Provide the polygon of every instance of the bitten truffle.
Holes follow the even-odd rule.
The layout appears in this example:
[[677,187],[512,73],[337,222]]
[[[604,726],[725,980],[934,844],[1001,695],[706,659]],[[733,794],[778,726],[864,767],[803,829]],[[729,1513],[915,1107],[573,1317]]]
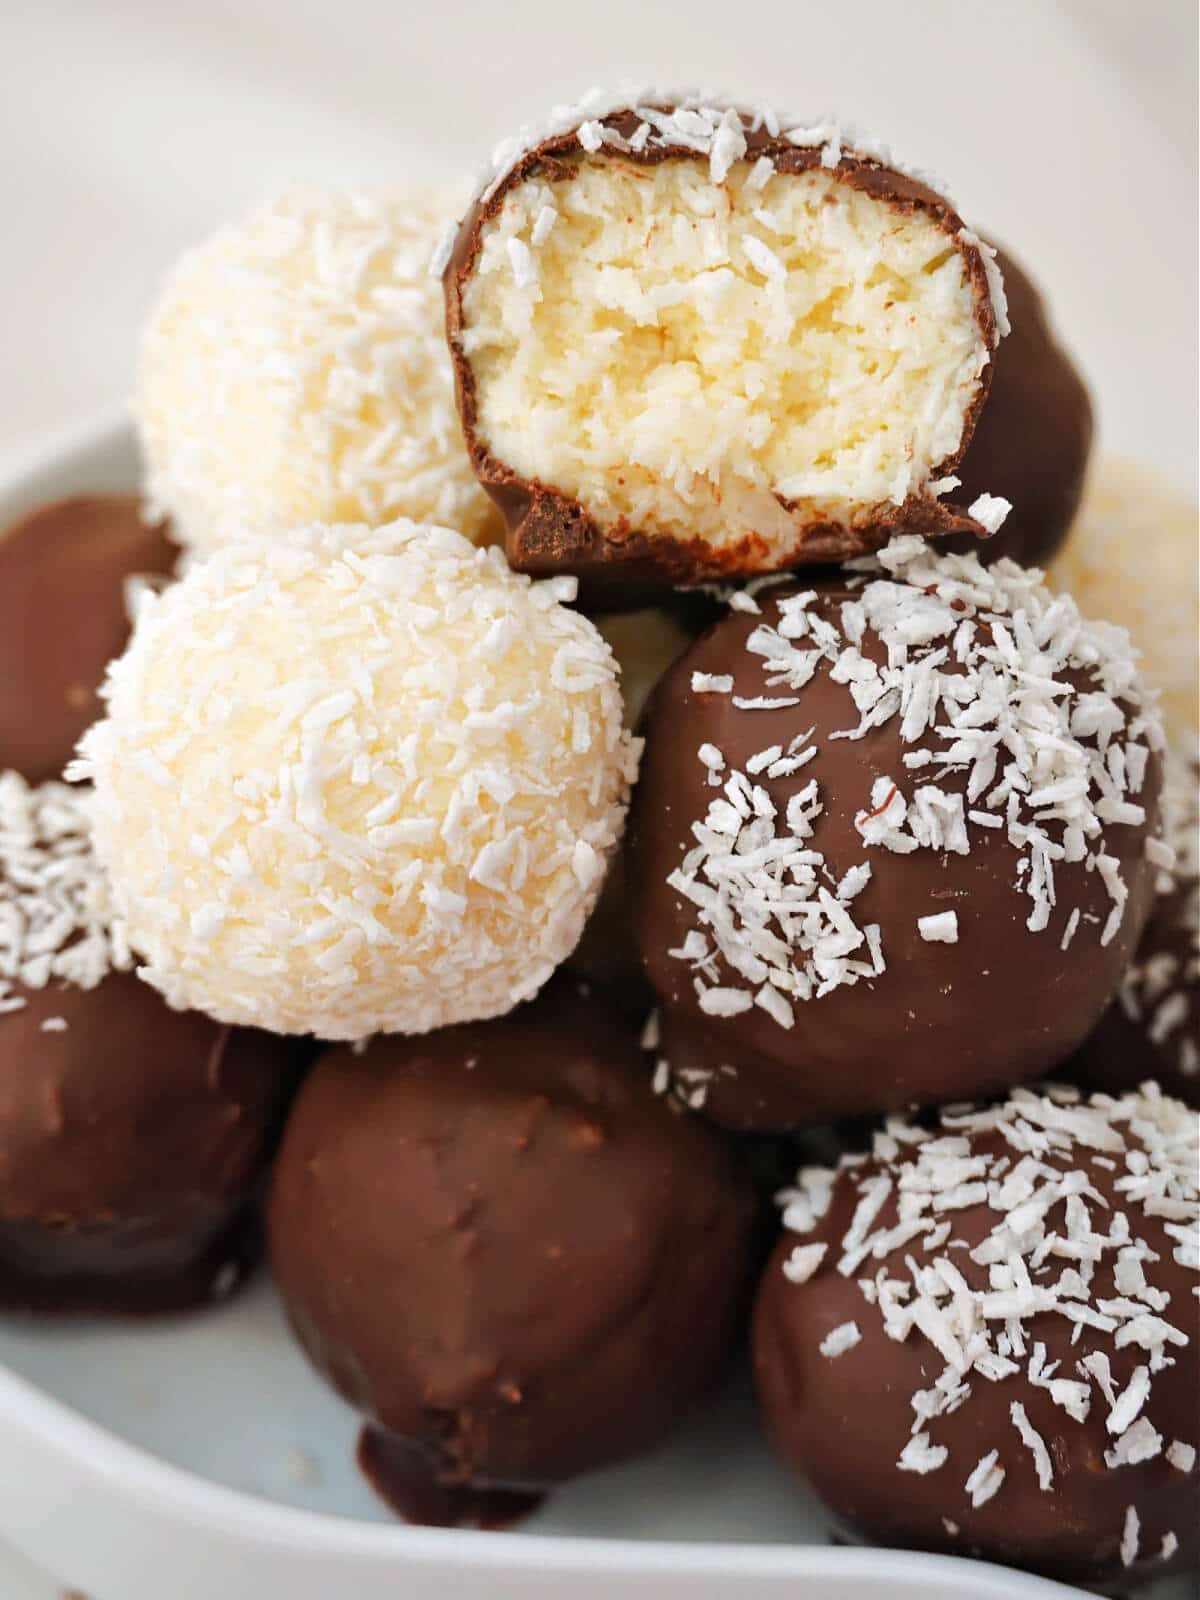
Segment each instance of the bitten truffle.
[[990,532],[1003,519],[1004,503],[985,493],[963,512],[937,498],[976,428],[1007,314],[994,254],[964,224],[947,199],[871,144],[828,127],[782,126],[776,116],[688,100],[670,104],[593,101],[500,148],[490,180],[461,226],[444,270],[448,328],[466,440],[477,475],[505,513],[511,564],[529,572],[573,571],[590,584],[687,581],[823,562],[875,548],[898,530]]
[[0,770],[18,770],[31,784],[60,778],[82,732],[104,711],[98,693],[108,662],[122,651],[130,633],[126,590],[129,579],[139,575],[160,577],[171,572],[179,553],[161,523],[147,524],[136,496],[94,495],[70,498],[41,507],[0,532]]
[[1195,761],[1178,758],[1168,763],[1169,781],[1164,799],[1165,835],[1175,861],[1165,873],[1147,926],[1117,996],[1070,1065],[1068,1076],[1085,1087],[1119,1094],[1153,1078],[1165,1092],[1200,1108],[1200,816],[1196,799],[1200,770]]
[[1151,472],[1113,458],[1098,462],[1070,539],[1046,576],[1050,587],[1070,592],[1089,612],[1126,627],[1142,656],[1142,670],[1148,683],[1159,690],[1168,731],[1178,740],[1194,740],[1200,721],[1200,634],[1196,623],[1200,610],[1200,564],[1197,560],[1198,511],[1195,501],[1174,492]]
[[400,522],[382,529],[313,527],[262,545],[225,546],[142,606],[131,647],[110,671],[107,718],[87,734],[78,771],[97,784],[96,841],[143,975],[171,1001],[230,1022],[346,1040],[376,1032],[414,1032],[505,1012],[534,993],[575,947],[621,833],[639,746],[625,730],[612,654],[591,623],[561,602],[574,596],[574,579],[535,584],[510,572],[499,550],[481,551],[452,531]]
[[919,538],[902,537],[855,575],[735,594],[732,613],[703,636],[661,681],[647,716],[645,757],[631,831],[640,948],[661,1005],[660,1072],[692,1103],[729,1126],[777,1131],[827,1119],[988,1093],[1049,1071],[1085,1039],[1115,992],[1149,912],[1155,881],[1162,732],[1124,631],[1081,619],[1076,606],[1009,561],[984,569],[974,556],[939,556]]
[[870,1541],[1002,1561],[1072,1583],[1127,1585],[1200,1561],[1200,1337],[1196,1115],[1150,1086],[1120,1099],[1018,1089],[998,1106],[948,1109],[930,1126],[891,1119],[870,1154],[844,1158],[840,1169],[806,1168],[781,1196],[785,1232],[764,1276],[755,1313],[753,1364],[764,1421],[781,1455],[814,1489],[843,1530]]
[[40,1310],[166,1311],[203,1303],[230,1294],[258,1253],[253,1203],[265,1166],[286,1076],[282,1041],[218,1024],[194,1012],[176,1012],[133,974],[120,927],[112,924],[103,882],[89,844],[86,794],[54,783],[31,789],[15,773],[0,774],[0,1306]]
[[452,212],[446,201],[422,192],[345,193],[295,189],[184,254],[163,289],[143,335],[134,412],[145,463],[145,491],[188,546],[202,554],[238,536],[272,537],[284,529],[313,521],[386,523],[400,516],[439,522],[483,544],[500,536],[500,519],[473,477],[458,427],[439,285],[428,273],[431,254]]
[[703,1395],[722,1369],[736,1334],[753,1256],[754,1199],[732,1152],[699,1121],[677,1115],[650,1089],[633,1032],[561,978],[538,1001],[501,1020],[446,1030],[417,1039],[375,1039],[363,1053],[333,1050],[320,1059],[302,1090],[286,1131],[268,1202],[269,1240],[274,1273],[295,1331],[319,1371],[395,1445],[413,1447],[429,1477],[446,1490],[541,1488],[650,1447]]
[[[1025,565],[1046,566],[1066,539],[1083,495],[1094,430],[1092,405],[1086,384],[1052,327],[1042,295],[1024,270],[1006,252],[999,253],[1012,330],[996,350],[990,389],[969,447],[955,474],[961,481],[952,497],[968,504],[985,492],[1004,497],[1013,506],[999,531],[984,541],[958,534],[950,538],[945,548],[976,553],[985,564],[1006,556]],[[1094,608],[1096,615],[1110,616],[1103,605]]]

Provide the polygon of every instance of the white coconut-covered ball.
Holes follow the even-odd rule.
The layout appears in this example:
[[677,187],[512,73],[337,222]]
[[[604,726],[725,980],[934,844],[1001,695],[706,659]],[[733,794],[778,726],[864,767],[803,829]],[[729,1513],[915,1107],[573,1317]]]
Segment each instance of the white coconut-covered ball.
[[145,465],[145,492],[156,511],[170,515],[176,538],[203,553],[234,534],[265,536],[313,521],[382,523],[399,516],[439,522],[482,544],[501,538],[500,516],[472,474],[458,423],[440,283],[428,273],[431,256],[455,209],[445,198],[422,192],[357,193],[292,190],[184,255],[170,275],[143,333],[134,405]]
[[170,1001],[227,1021],[335,1039],[428,1029],[501,1014],[535,993],[576,944],[620,835],[641,745],[622,729],[622,703],[612,653],[591,622],[569,607],[573,578],[533,582],[510,572],[498,550],[480,550],[452,531],[401,521],[379,529],[315,526],[262,545],[226,545],[141,607],[130,648],[109,670],[107,718],[88,731],[74,775],[95,780],[97,846],[144,974]]

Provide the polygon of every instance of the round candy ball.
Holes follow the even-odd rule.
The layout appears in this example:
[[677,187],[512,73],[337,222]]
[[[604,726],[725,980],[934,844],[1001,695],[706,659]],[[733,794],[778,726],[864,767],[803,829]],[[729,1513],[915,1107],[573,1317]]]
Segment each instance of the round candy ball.
[[89,843],[87,794],[53,783],[30,789],[15,773],[0,774],[0,922],[7,934],[0,972],[0,1304],[37,1309],[95,1309],[150,1312],[202,1303],[230,1292],[257,1253],[253,1206],[273,1137],[286,1076],[284,1041],[175,1010],[130,972],[120,929],[111,927],[103,881]]
[[974,556],[939,556],[918,539],[894,541],[874,570],[804,588],[762,589],[701,638],[662,680],[647,715],[646,749],[631,835],[641,954],[661,1004],[660,1067],[690,1103],[730,1127],[778,1131],[828,1119],[982,1094],[1046,1072],[1083,1042],[1115,991],[1149,912],[1156,870],[1145,850],[1157,826],[1161,732],[1123,632],[1081,620],[1076,607],[1009,562],[984,569]]
[[1195,1295],[1198,1284],[1197,1116],[1152,1088],[1119,1099],[1019,1090],[993,1107],[958,1107],[927,1124],[891,1120],[868,1154],[845,1158],[840,1169],[808,1168],[782,1196],[785,1232],[762,1281],[755,1313],[753,1342],[756,1385],[766,1426],[783,1459],[808,1481],[843,1531],[863,1540],[1006,1562],[1070,1583],[1124,1586],[1195,1563],[1200,1555],[1200,1358]]
[[158,1312],[201,1304],[230,1294],[259,1253],[253,1206],[271,1147],[288,1067],[283,1042],[260,1032],[228,1027],[195,1012],[175,1012],[149,985],[129,972],[109,974],[95,989],[56,983],[40,990],[15,989],[22,1008],[0,1016],[0,1303],[34,1308]]
[[0,532],[0,768],[18,771],[32,784],[60,777],[81,734],[103,711],[98,691],[108,662],[123,650],[130,631],[126,591],[128,580],[137,575],[166,575],[180,554],[161,523],[149,524],[143,519],[139,499],[126,495],[77,496],[38,508]]
[[421,192],[362,193],[297,190],[283,195],[184,255],[166,283],[143,334],[134,410],[146,465],[145,489],[150,500],[171,517],[180,539],[198,551],[210,550],[244,530],[263,537],[309,521],[387,522],[400,515],[443,523],[480,542],[500,537],[499,517],[473,476],[458,426],[440,286],[427,270],[438,240],[455,215],[446,200]]
[[143,607],[130,648],[110,672],[107,719],[91,730],[82,748],[98,794],[96,840],[145,977],[175,1005],[197,1008],[221,1020],[334,1039],[427,1029],[502,1013],[534,993],[576,944],[621,831],[639,746],[625,730],[613,657],[591,623],[560,602],[574,591],[572,579],[537,584],[509,572],[499,551],[480,551],[452,531],[399,522],[383,529],[313,528],[263,546],[226,546]]
[[1120,1094],[1152,1078],[1165,1092],[1200,1109],[1200,819],[1197,801],[1198,765],[1180,758],[1168,764],[1169,781],[1164,799],[1167,837],[1176,855],[1173,869],[1164,876],[1149,921],[1117,996],[1063,1074],[1087,1088]]
[[307,1080],[288,1123],[268,1202],[268,1233],[274,1272],[294,1329],[318,1370],[394,1444],[403,1446],[444,1489],[544,1487],[652,1446],[707,1390],[724,1365],[737,1331],[753,1255],[754,1201],[748,1180],[728,1147],[698,1120],[681,1117],[651,1089],[633,1032],[568,980],[558,980],[539,1000],[501,1020],[449,1029],[418,1039],[375,1039],[361,1055],[342,1048],[325,1054]]

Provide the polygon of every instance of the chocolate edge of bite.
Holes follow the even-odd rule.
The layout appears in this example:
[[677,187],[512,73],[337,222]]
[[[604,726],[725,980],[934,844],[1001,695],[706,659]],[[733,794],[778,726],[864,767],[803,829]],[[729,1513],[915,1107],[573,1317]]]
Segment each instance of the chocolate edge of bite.
[[[508,560],[516,569],[539,577],[574,570],[585,585],[602,593],[635,585],[685,584],[842,560],[870,553],[899,533],[988,535],[981,524],[960,508],[921,492],[896,505],[877,505],[851,525],[816,520],[801,531],[797,543],[767,566],[745,564],[759,540],[752,534],[720,554],[705,540],[644,533],[620,522],[606,533],[577,502],[552,485],[521,477],[493,455],[478,437],[475,377],[462,346],[462,293],[480,249],[483,226],[500,211],[509,192],[532,175],[568,179],[586,155],[576,126],[529,149],[475,200],[460,224],[443,275],[447,336],[464,439],[476,478],[498,506],[505,521]],[[976,321],[989,354],[998,344],[994,309],[981,245],[961,237],[969,229],[949,201],[924,183],[853,150],[827,169],[852,187],[901,210],[930,212],[962,259],[974,293]],[[821,148],[795,145],[760,128],[745,127],[746,159],[769,156],[783,172],[795,174],[822,166]],[[990,386],[994,362],[989,359],[979,376],[978,390],[966,413],[957,449],[931,468],[930,476],[951,474],[968,449]],[[671,159],[699,159],[696,150],[671,142],[639,151],[617,152],[620,157],[649,167]],[[605,116],[602,124],[628,138],[640,120],[631,108]]]

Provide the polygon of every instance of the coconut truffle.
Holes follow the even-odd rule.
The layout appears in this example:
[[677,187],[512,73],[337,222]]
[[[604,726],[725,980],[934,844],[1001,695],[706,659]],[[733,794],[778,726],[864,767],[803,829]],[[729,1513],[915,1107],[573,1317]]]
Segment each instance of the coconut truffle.
[[1200,1556],[1200,1354],[1197,1153],[1197,1116],[1149,1086],[1121,1098],[1018,1089],[997,1106],[949,1109],[929,1125],[891,1119],[868,1154],[844,1158],[839,1168],[808,1168],[780,1195],[785,1231],[759,1289],[753,1340],[755,1375],[764,1421],[782,1457],[810,1483],[844,1531],[870,1541],[1002,1561],[1071,1583],[1128,1585],[1195,1564]]
[[1162,732],[1124,630],[1082,620],[1074,602],[1007,560],[985,569],[974,556],[939,556],[918,537],[901,537],[854,575],[735,594],[734,608],[664,676],[646,717],[647,747],[631,833],[639,939],[647,973],[661,1001],[660,1073],[692,1104],[730,1126],[775,1131],[831,1118],[984,1094],[1045,1073],[1083,1042],[1116,990],[1149,912],[1155,882]]
[[[419,1468],[451,1497],[438,1520],[472,1514],[470,1488],[538,1489],[653,1446],[705,1393],[723,1368],[739,1328],[753,1262],[754,1196],[731,1150],[698,1120],[677,1116],[650,1088],[634,1033],[561,977],[536,1002],[503,1019],[446,1030],[417,1039],[375,1039],[363,1053],[333,1049],[319,1061],[298,1097],[273,1177],[267,1218],[273,1271],[294,1329],[319,1371],[370,1420],[372,1475],[392,1500],[415,1511],[412,1479]],[[389,1484],[387,1462],[405,1462],[402,1481]]]
[[964,512],[937,499],[970,438],[990,379],[992,354],[1007,323],[1002,284],[990,250],[964,224],[948,200],[866,141],[698,100],[641,104],[624,99],[556,113],[549,127],[501,147],[489,182],[459,229],[445,272],[448,327],[466,439],[480,480],[505,512],[512,565],[534,573],[571,570],[594,583],[686,581],[822,562],[874,548],[895,531],[992,531],[1007,508],[986,494]]
[[420,192],[357,192],[290,191],[184,255],[169,278],[143,332],[134,410],[145,463],[145,492],[187,545],[202,553],[244,534],[266,537],[309,521],[385,523],[401,516],[442,523],[481,543],[499,536],[499,518],[473,476],[459,433],[439,286],[428,271],[432,251],[452,212],[444,199]]
[[[1007,556],[1025,565],[1044,566],[1064,543],[1080,505],[1092,446],[1094,420],[1089,391],[1069,352],[1060,343],[1044,300],[1033,280],[1007,252],[998,251],[1012,330],[996,351],[990,390],[969,447],[955,474],[960,480],[953,497],[969,505],[982,493],[1002,495],[1013,507],[999,531],[984,541],[952,535],[947,548],[976,552],[985,563]],[[1102,606],[1092,608],[1095,615],[1110,615]]]
[[1144,468],[1109,457],[1098,462],[1070,539],[1046,578],[1051,587],[1068,591],[1090,612],[1126,627],[1142,654],[1145,679],[1160,691],[1167,726],[1178,740],[1194,739],[1200,720],[1200,648],[1197,619],[1200,612],[1200,569],[1197,562],[1198,511],[1194,500],[1175,493]]
[[479,551],[454,532],[400,521],[382,529],[313,527],[269,544],[224,547],[142,608],[130,648],[113,668],[105,691],[109,715],[85,737],[80,773],[97,784],[97,842],[144,976],[175,1006],[192,1006],[224,1021],[353,1040],[373,1032],[415,1032],[504,1012],[536,992],[576,944],[620,834],[639,746],[621,726],[622,705],[612,655],[590,621],[566,607],[574,579],[536,584],[509,571],[499,550]]
[[204,1303],[232,1292],[258,1254],[254,1203],[272,1139],[287,1072],[284,1042],[174,1009],[132,973],[122,929],[112,921],[105,884],[90,845],[88,793],[52,783],[32,788],[12,772],[0,774],[0,1306],[37,1310],[167,1311]]
[[179,553],[162,523],[147,523],[135,495],[76,496],[39,507],[0,532],[0,770],[17,770],[32,784],[60,778],[81,734],[103,710],[98,691],[108,662],[122,651],[130,632],[128,605],[130,581],[141,575],[161,578],[171,572]]
[[1116,998],[1065,1073],[1085,1087],[1120,1094],[1153,1077],[1165,1092],[1200,1109],[1200,808],[1197,795],[1200,764],[1177,757],[1168,762],[1169,781],[1164,799],[1165,834],[1169,853],[1174,859],[1164,875],[1151,917]]

